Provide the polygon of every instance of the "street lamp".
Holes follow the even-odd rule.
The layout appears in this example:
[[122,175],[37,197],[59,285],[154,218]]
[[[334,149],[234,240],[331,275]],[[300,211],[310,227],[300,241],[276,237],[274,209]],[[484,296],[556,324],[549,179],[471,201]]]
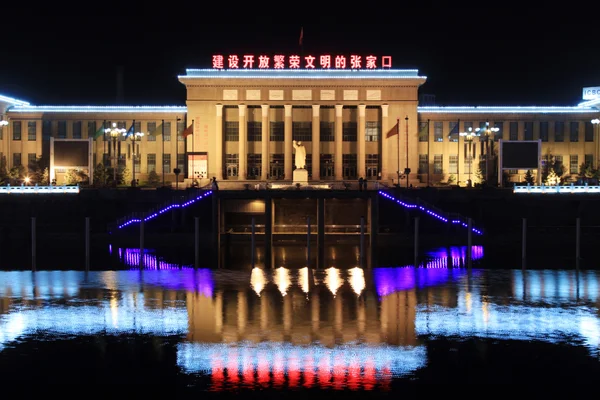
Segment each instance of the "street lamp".
[[111,159],[113,160],[112,165],[113,163],[113,184],[116,188],[117,183],[116,180],[117,155],[116,157],[117,146],[116,144],[119,137],[124,134],[126,130],[122,128],[118,128],[116,122],[112,122],[112,127],[105,129],[105,133],[109,134],[112,140],[113,144],[113,153]]
[[475,131],[470,126],[466,132],[460,132],[459,136],[463,136],[468,144],[467,149],[468,147],[469,160],[468,183],[468,187],[472,187],[471,178],[471,172],[473,165],[473,160],[472,153],[473,155],[472,147],[472,143],[474,138],[480,136],[479,132]]
[[[487,120],[484,128],[476,128],[475,132],[481,133],[481,132],[485,135],[486,157],[485,161],[486,168],[485,175],[486,183],[490,182],[489,181],[489,161],[493,152],[493,145],[495,137],[495,133],[501,130],[497,127],[491,127]],[[491,149],[490,146],[490,137],[491,139]]]
[[598,160],[600,153],[599,149],[600,143],[599,131],[600,123],[600,119],[596,118],[591,120],[591,122],[594,126],[595,136],[594,138],[595,142],[595,155],[596,169],[600,168],[600,160]]
[[125,133],[126,139],[129,138],[130,140],[131,138],[133,151],[132,152],[132,180],[131,184],[132,186],[136,186],[135,172],[136,166],[136,160],[139,155],[137,151],[136,142],[140,141],[144,135],[144,133],[142,132],[134,132],[136,133],[131,133],[129,134]]

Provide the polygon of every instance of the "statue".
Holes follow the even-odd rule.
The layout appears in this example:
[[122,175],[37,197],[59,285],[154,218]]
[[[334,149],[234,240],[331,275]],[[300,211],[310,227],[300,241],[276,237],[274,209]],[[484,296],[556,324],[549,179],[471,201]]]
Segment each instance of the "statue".
[[306,151],[304,146],[301,141],[297,141],[293,140],[293,146],[296,152],[295,157],[295,163],[296,169],[304,169],[306,164]]

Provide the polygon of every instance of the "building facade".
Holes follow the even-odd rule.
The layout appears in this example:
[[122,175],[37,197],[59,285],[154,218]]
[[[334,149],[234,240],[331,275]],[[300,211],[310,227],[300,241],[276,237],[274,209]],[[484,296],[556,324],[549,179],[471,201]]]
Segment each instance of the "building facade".
[[[415,70],[381,69],[377,70],[299,69],[189,69],[178,79],[187,89],[186,106],[35,106],[21,100],[0,96],[3,125],[0,135],[0,151],[8,169],[20,165],[27,167],[37,158],[49,154],[48,139],[93,139],[93,165],[117,163],[134,171],[142,184],[153,170],[167,183],[175,182],[174,167],[181,170],[180,181],[190,184],[194,178],[204,182],[214,177],[218,180],[245,182],[275,180],[291,181],[294,167],[293,141],[300,141],[306,148],[306,166],[310,181],[353,181],[359,178],[417,186],[451,183],[462,185],[472,182],[496,179],[495,161],[500,141],[540,141],[542,145],[542,161],[551,159],[563,165],[566,181],[575,179],[583,163],[598,168],[599,152],[598,124],[600,96],[573,106],[539,107],[466,107],[419,105],[419,88],[427,80]],[[116,144],[102,132],[114,122],[121,129],[145,133],[140,142],[134,143],[121,136]],[[507,170],[511,181],[523,181],[525,170]],[[59,169],[55,176],[66,173]]]

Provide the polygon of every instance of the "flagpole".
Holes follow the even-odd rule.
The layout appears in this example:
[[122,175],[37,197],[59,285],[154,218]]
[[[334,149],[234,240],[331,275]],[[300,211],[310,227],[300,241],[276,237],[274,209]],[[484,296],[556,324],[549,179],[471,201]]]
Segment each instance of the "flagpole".
[[408,125],[408,116],[405,117],[406,125],[406,170],[405,168],[407,182],[406,180],[406,186],[408,189],[409,185],[409,172],[410,174],[409,165],[409,152]]
[[457,186],[461,186],[459,185],[460,181],[460,175],[459,171],[460,163],[460,119],[458,119],[457,124],[457,141],[458,145],[457,160]]
[[161,134],[162,142],[162,154],[161,158],[162,162],[162,182],[163,188],[165,185],[165,179],[164,164],[165,166],[164,159],[164,118],[161,123],[162,128],[162,136]]
[[194,119],[192,119],[192,134],[191,132],[192,138],[192,162],[193,176],[192,174],[193,180],[195,177],[195,161],[194,150],[195,152],[194,145]]
[[397,118],[396,132],[397,134],[397,180],[398,178],[397,184],[399,188],[400,186],[400,157],[399,159],[400,151],[400,143],[399,124],[399,118]]
[[430,145],[429,124],[430,120],[428,118],[427,123],[427,187],[431,186],[430,185]]
[[104,180],[103,184],[105,185],[107,184],[106,171],[106,164],[105,160],[106,148],[106,120],[103,120],[103,153],[102,157],[103,161],[102,162],[105,173],[104,174]]

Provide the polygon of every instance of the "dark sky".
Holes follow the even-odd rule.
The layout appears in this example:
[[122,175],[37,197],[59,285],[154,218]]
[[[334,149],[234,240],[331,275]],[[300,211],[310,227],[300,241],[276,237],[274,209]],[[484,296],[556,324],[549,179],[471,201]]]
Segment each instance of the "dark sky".
[[440,7],[434,2],[408,3],[278,3],[274,7],[264,3],[226,3],[222,9],[215,4],[198,1],[190,6],[180,2],[164,3],[159,6],[147,1],[135,12],[121,6],[98,3],[61,8],[53,3],[46,8],[8,5],[1,22],[0,93],[40,105],[113,105],[117,97],[117,70],[122,67],[124,82],[124,103],[130,105],[185,105],[185,87],[176,79],[188,68],[210,68],[212,54],[291,54],[300,52],[298,42],[301,26],[304,32],[303,54],[359,54],[392,55],[394,68],[415,68],[428,79],[419,92],[435,94],[438,105],[575,105],[581,101],[582,87],[600,86],[600,26],[591,2],[562,2],[559,10],[549,3],[521,2],[482,3],[478,8],[456,5]]

